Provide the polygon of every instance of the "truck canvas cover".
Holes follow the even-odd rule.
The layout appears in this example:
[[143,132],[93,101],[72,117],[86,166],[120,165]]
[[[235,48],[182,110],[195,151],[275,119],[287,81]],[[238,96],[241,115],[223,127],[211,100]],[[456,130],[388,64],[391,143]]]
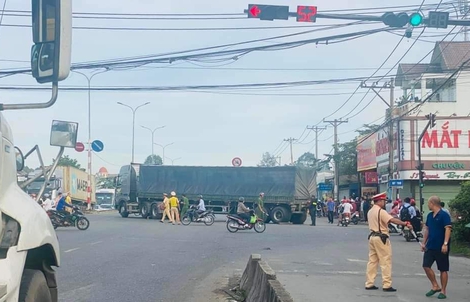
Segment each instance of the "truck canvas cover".
[[313,169],[309,169],[289,166],[281,167],[214,167],[168,166],[141,165],[139,171],[138,187],[139,196],[146,197],[153,197],[173,191],[190,196],[201,194],[207,196],[256,197],[261,191],[266,194],[267,199],[274,197],[302,199],[307,199],[316,193],[316,174]]

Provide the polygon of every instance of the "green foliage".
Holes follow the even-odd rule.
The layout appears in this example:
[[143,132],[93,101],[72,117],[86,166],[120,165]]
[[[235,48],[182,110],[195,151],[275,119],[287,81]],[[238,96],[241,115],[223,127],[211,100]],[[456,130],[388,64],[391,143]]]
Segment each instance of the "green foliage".
[[144,164],[149,165],[162,165],[163,163],[163,162],[162,158],[158,155],[152,154],[154,155],[149,155],[146,159],[144,163]]
[[58,166],[69,166],[85,171],[85,169],[81,167],[81,166],[76,159],[73,159],[68,156],[69,155],[64,155],[66,156],[63,156],[59,159]]
[[470,205],[470,181],[462,182],[460,191],[454,199],[450,201],[449,206],[454,213],[455,213],[457,217],[462,217],[459,219],[453,224],[453,238],[458,241],[466,242],[470,242],[470,228],[465,226],[470,223],[470,211],[469,213]]
[[364,129],[360,129],[355,131],[360,135],[366,135],[379,131],[381,127],[381,125],[371,124],[372,125],[364,124],[363,123],[363,128],[366,128]]
[[114,178],[102,177],[100,176],[96,178],[96,185],[97,189],[111,189],[115,188]]
[[270,154],[269,152],[265,152],[262,156],[262,158],[259,164],[257,165],[260,167],[273,167],[279,165],[275,156]]
[[318,161],[313,153],[307,152],[306,152],[298,158],[298,160],[294,163],[298,166],[307,167],[315,167],[318,162]]
[[342,144],[338,144],[338,153],[335,158],[335,155],[330,155],[325,162],[329,163],[333,160],[338,162],[339,166],[339,175],[357,175],[357,153],[356,149],[357,143],[355,138],[353,140]]

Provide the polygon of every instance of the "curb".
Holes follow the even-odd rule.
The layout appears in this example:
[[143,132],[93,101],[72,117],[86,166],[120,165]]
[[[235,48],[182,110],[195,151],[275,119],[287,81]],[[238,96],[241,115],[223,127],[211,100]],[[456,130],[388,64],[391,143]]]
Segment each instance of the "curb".
[[265,261],[261,260],[261,255],[257,254],[252,254],[245,269],[240,282],[240,287],[246,294],[246,302],[257,302],[261,301],[266,302],[293,302],[291,295],[286,291],[282,285],[277,279],[274,270]]

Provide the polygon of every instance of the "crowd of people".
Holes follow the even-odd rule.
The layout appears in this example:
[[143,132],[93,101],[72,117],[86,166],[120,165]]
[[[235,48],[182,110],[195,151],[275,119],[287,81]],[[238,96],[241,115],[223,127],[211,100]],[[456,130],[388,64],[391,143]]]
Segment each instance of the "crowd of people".
[[[163,201],[160,205],[160,209],[163,213],[161,223],[165,223],[164,222],[167,217],[169,221],[169,223],[176,224],[181,225],[180,217],[184,217],[188,211],[190,206],[189,200],[186,196],[186,194],[181,194],[181,200],[177,197],[176,192],[172,191],[169,198],[167,193],[163,193]],[[199,219],[197,216],[206,211],[205,203],[201,194],[198,198],[198,203],[195,210],[195,220]]]

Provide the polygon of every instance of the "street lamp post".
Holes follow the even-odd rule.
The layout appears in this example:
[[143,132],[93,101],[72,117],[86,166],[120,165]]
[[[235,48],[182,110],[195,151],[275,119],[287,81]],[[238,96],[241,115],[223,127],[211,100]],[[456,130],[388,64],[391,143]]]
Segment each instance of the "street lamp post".
[[152,151],[151,155],[154,155],[154,134],[156,130],[161,129],[166,127],[167,126],[163,126],[152,129],[141,125],[141,127],[150,131],[152,136],[151,139],[152,143],[151,145]]
[[120,102],[117,102],[117,104],[121,105],[128,108],[132,111],[133,116],[132,123],[132,158],[131,163],[134,163],[134,155],[135,145],[134,147],[135,139],[135,115],[137,110],[142,107],[146,105],[150,104],[150,102],[147,102],[138,106],[135,108],[132,107],[128,105],[124,104]]
[[174,142],[173,142],[171,143],[170,143],[166,145],[162,145],[155,143],[154,144],[158,146],[162,147],[163,150],[162,159],[163,166],[165,163],[165,148],[169,146],[174,144]]
[[88,165],[87,200],[87,207],[89,211],[91,208],[91,194],[92,194],[91,190],[92,168],[92,149],[91,145],[92,141],[91,134],[91,81],[93,77],[99,74],[109,71],[109,67],[104,70],[102,70],[92,73],[89,77],[87,74],[77,71],[72,71],[83,76],[87,79],[88,87]]
[[173,159],[172,159],[168,157],[165,157],[170,160],[171,160],[173,166],[174,164],[174,162],[182,158],[180,157]]

